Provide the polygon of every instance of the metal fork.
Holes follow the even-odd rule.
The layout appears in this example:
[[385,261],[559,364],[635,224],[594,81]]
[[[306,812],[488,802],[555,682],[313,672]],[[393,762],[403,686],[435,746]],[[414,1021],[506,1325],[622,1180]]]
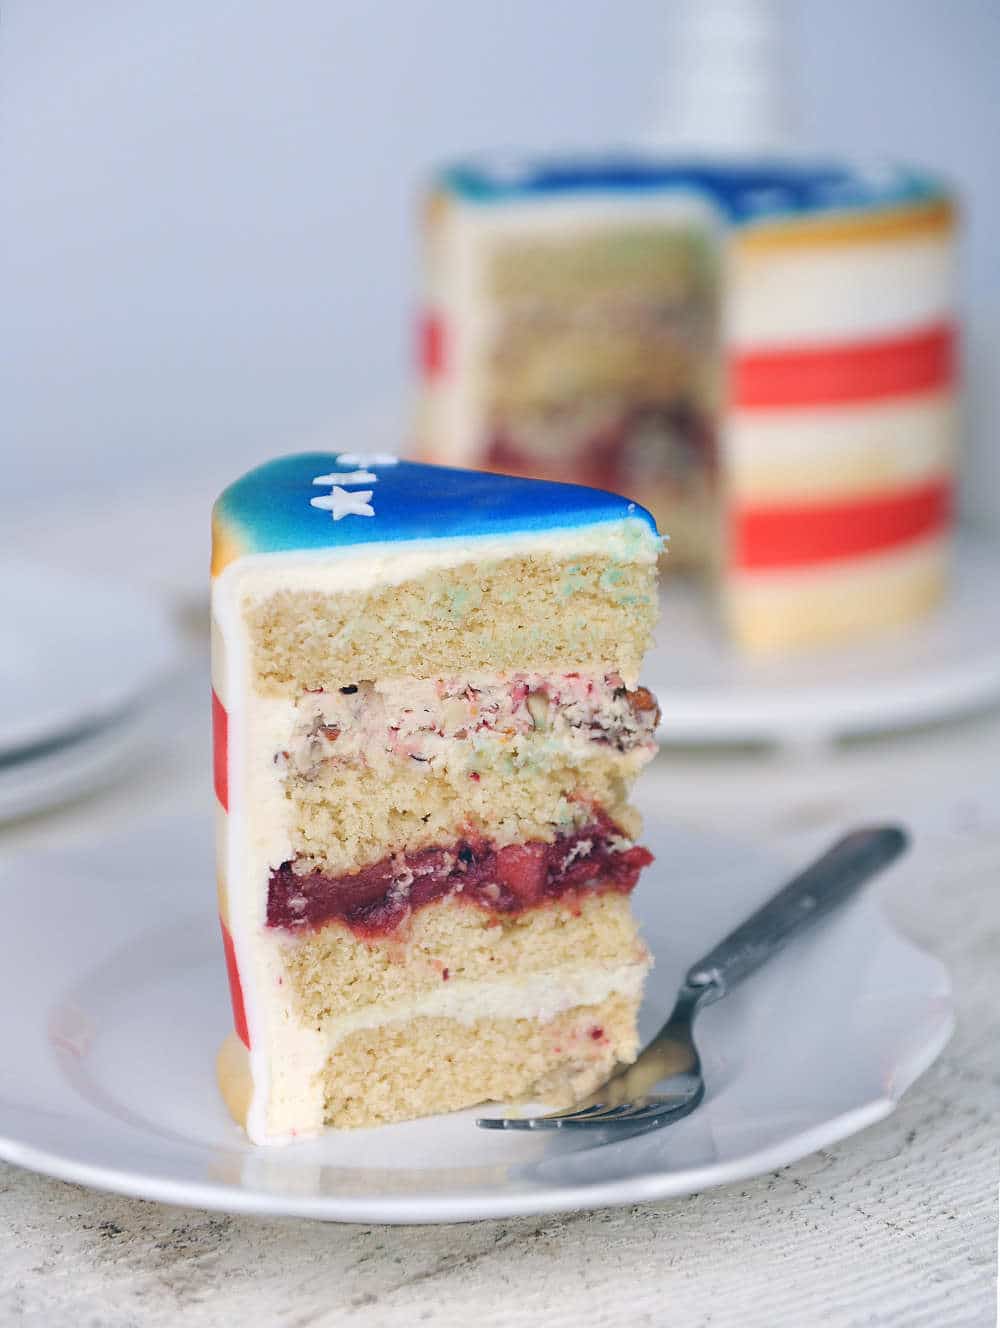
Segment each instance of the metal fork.
[[849,900],[865,882],[896,859],[907,847],[908,835],[896,825],[861,829],[848,834],[793,879],[688,970],[668,1020],[632,1065],[619,1067],[604,1086],[568,1110],[537,1117],[479,1118],[475,1124],[484,1129],[525,1130],[584,1129],[627,1127],[622,1133],[638,1133],[672,1123],[694,1111],[704,1097],[705,1088],[699,1055],[693,1037],[693,1022],[700,1009],[724,997],[793,938]]

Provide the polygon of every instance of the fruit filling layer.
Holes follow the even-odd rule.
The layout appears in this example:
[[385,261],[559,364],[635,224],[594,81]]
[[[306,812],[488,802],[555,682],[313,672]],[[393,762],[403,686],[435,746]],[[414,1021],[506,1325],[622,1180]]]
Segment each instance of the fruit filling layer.
[[296,868],[296,861],[287,861],[271,871],[267,910],[267,926],[297,931],[337,920],[359,935],[376,938],[394,931],[414,911],[447,895],[495,913],[518,913],[573,894],[587,895],[609,891],[628,893],[635,887],[641,870],[653,860],[648,850],[631,844],[606,814],[596,811],[587,824],[550,842],[530,842],[499,847],[482,838],[466,837],[451,845],[392,855],[353,874],[334,876]]
[[469,744],[471,754],[481,742],[507,741],[530,734],[563,744],[598,743],[623,753],[642,748],[652,754],[659,711],[654,697],[646,688],[627,689],[619,676],[517,674],[459,679],[422,680],[409,678],[388,682],[363,681],[336,689],[306,693],[298,703],[299,718],[289,743],[274,755],[275,765],[283,772],[309,778],[326,762],[379,764],[394,757],[424,764],[453,754],[455,741]]

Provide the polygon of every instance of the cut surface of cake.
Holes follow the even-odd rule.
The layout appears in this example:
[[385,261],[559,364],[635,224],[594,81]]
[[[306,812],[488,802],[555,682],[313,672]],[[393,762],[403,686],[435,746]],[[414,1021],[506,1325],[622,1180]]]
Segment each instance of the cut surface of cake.
[[858,169],[823,161],[710,162],[621,156],[459,165],[439,173],[424,213],[425,305],[420,354],[423,388],[417,439],[423,459],[597,485],[642,499],[671,537],[670,569],[703,572],[734,639],[750,650],[771,651],[841,639],[915,617],[938,601],[945,589],[957,429],[956,218],[950,192],[937,180],[905,168]]
[[597,490],[344,453],[316,453],[279,459],[239,479],[218,499],[213,520],[213,701],[220,913],[236,1028],[217,1061],[220,1085],[231,1110],[256,1143],[282,1142],[332,1127],[367,1126],[494,1101],[532,1097],[559,1105],[583,1096],[637,1052],[636,1016],[650,958],[635,928],[629,896],[650,856],[638,841],[639,819],[627,800],[633,780],[655,751],[656,703],[637,676],[656,613],[656,570],[662,542],[648,513],[634,503]]

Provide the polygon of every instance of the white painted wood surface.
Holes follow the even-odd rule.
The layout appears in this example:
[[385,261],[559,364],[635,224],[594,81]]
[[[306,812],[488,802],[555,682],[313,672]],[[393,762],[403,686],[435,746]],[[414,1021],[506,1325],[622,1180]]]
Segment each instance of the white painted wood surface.
[[[347,1227],[218,1216],[102,1195],[0,1165],[0,1323],[38,1328],[158,1328],[183,1322],[186,1328],[238,1323],[300,1328],[328,1325],[473,1325],[477,1328],[624,1324],[730,1328],[992,1325],[995,1321],[1000,1100],[1000,716],[996,715],[800,760],[731,754],[662,755],[647,781],[644,800],[691,824],[765,838],[795,860],[848,823],[893,815],[908,821],[916,836],[915,867],[885,901],[901,927],[951,965],[959,1028],[944,1056],[885,1123],[775,1174],[687,1199],[615,1211],[432,1228]],[[144,778],[70,809],[0,830],[0,853],[20,851],[58,836],[98,836],[118,818],[197,804],[209,797],[204,675],[198,670],[175,703],[174,719]]]

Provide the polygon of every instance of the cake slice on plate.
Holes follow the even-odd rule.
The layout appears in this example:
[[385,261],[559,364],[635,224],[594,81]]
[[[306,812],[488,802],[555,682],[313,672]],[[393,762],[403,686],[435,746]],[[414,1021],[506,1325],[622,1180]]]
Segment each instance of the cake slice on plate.
[[236,1027],[219,1056],[220,1084],[230,1108],[257,1143],[278,1142],[333,1126],[365,1126],[526,1095],[560,1104],[584,1095],[637,1050],[636,1015],[649,958],[631,915],[629,896],[650,856],[636,841],[639,819],[626,800],[634,777],[653,752],[658,708],[637,677],[656,613],[655,567],[662,544],[650,515],[633,503],[597,490],[341,453],[285,457],[251,472],[222,493],[214,513],[213,670],[220,910]]

